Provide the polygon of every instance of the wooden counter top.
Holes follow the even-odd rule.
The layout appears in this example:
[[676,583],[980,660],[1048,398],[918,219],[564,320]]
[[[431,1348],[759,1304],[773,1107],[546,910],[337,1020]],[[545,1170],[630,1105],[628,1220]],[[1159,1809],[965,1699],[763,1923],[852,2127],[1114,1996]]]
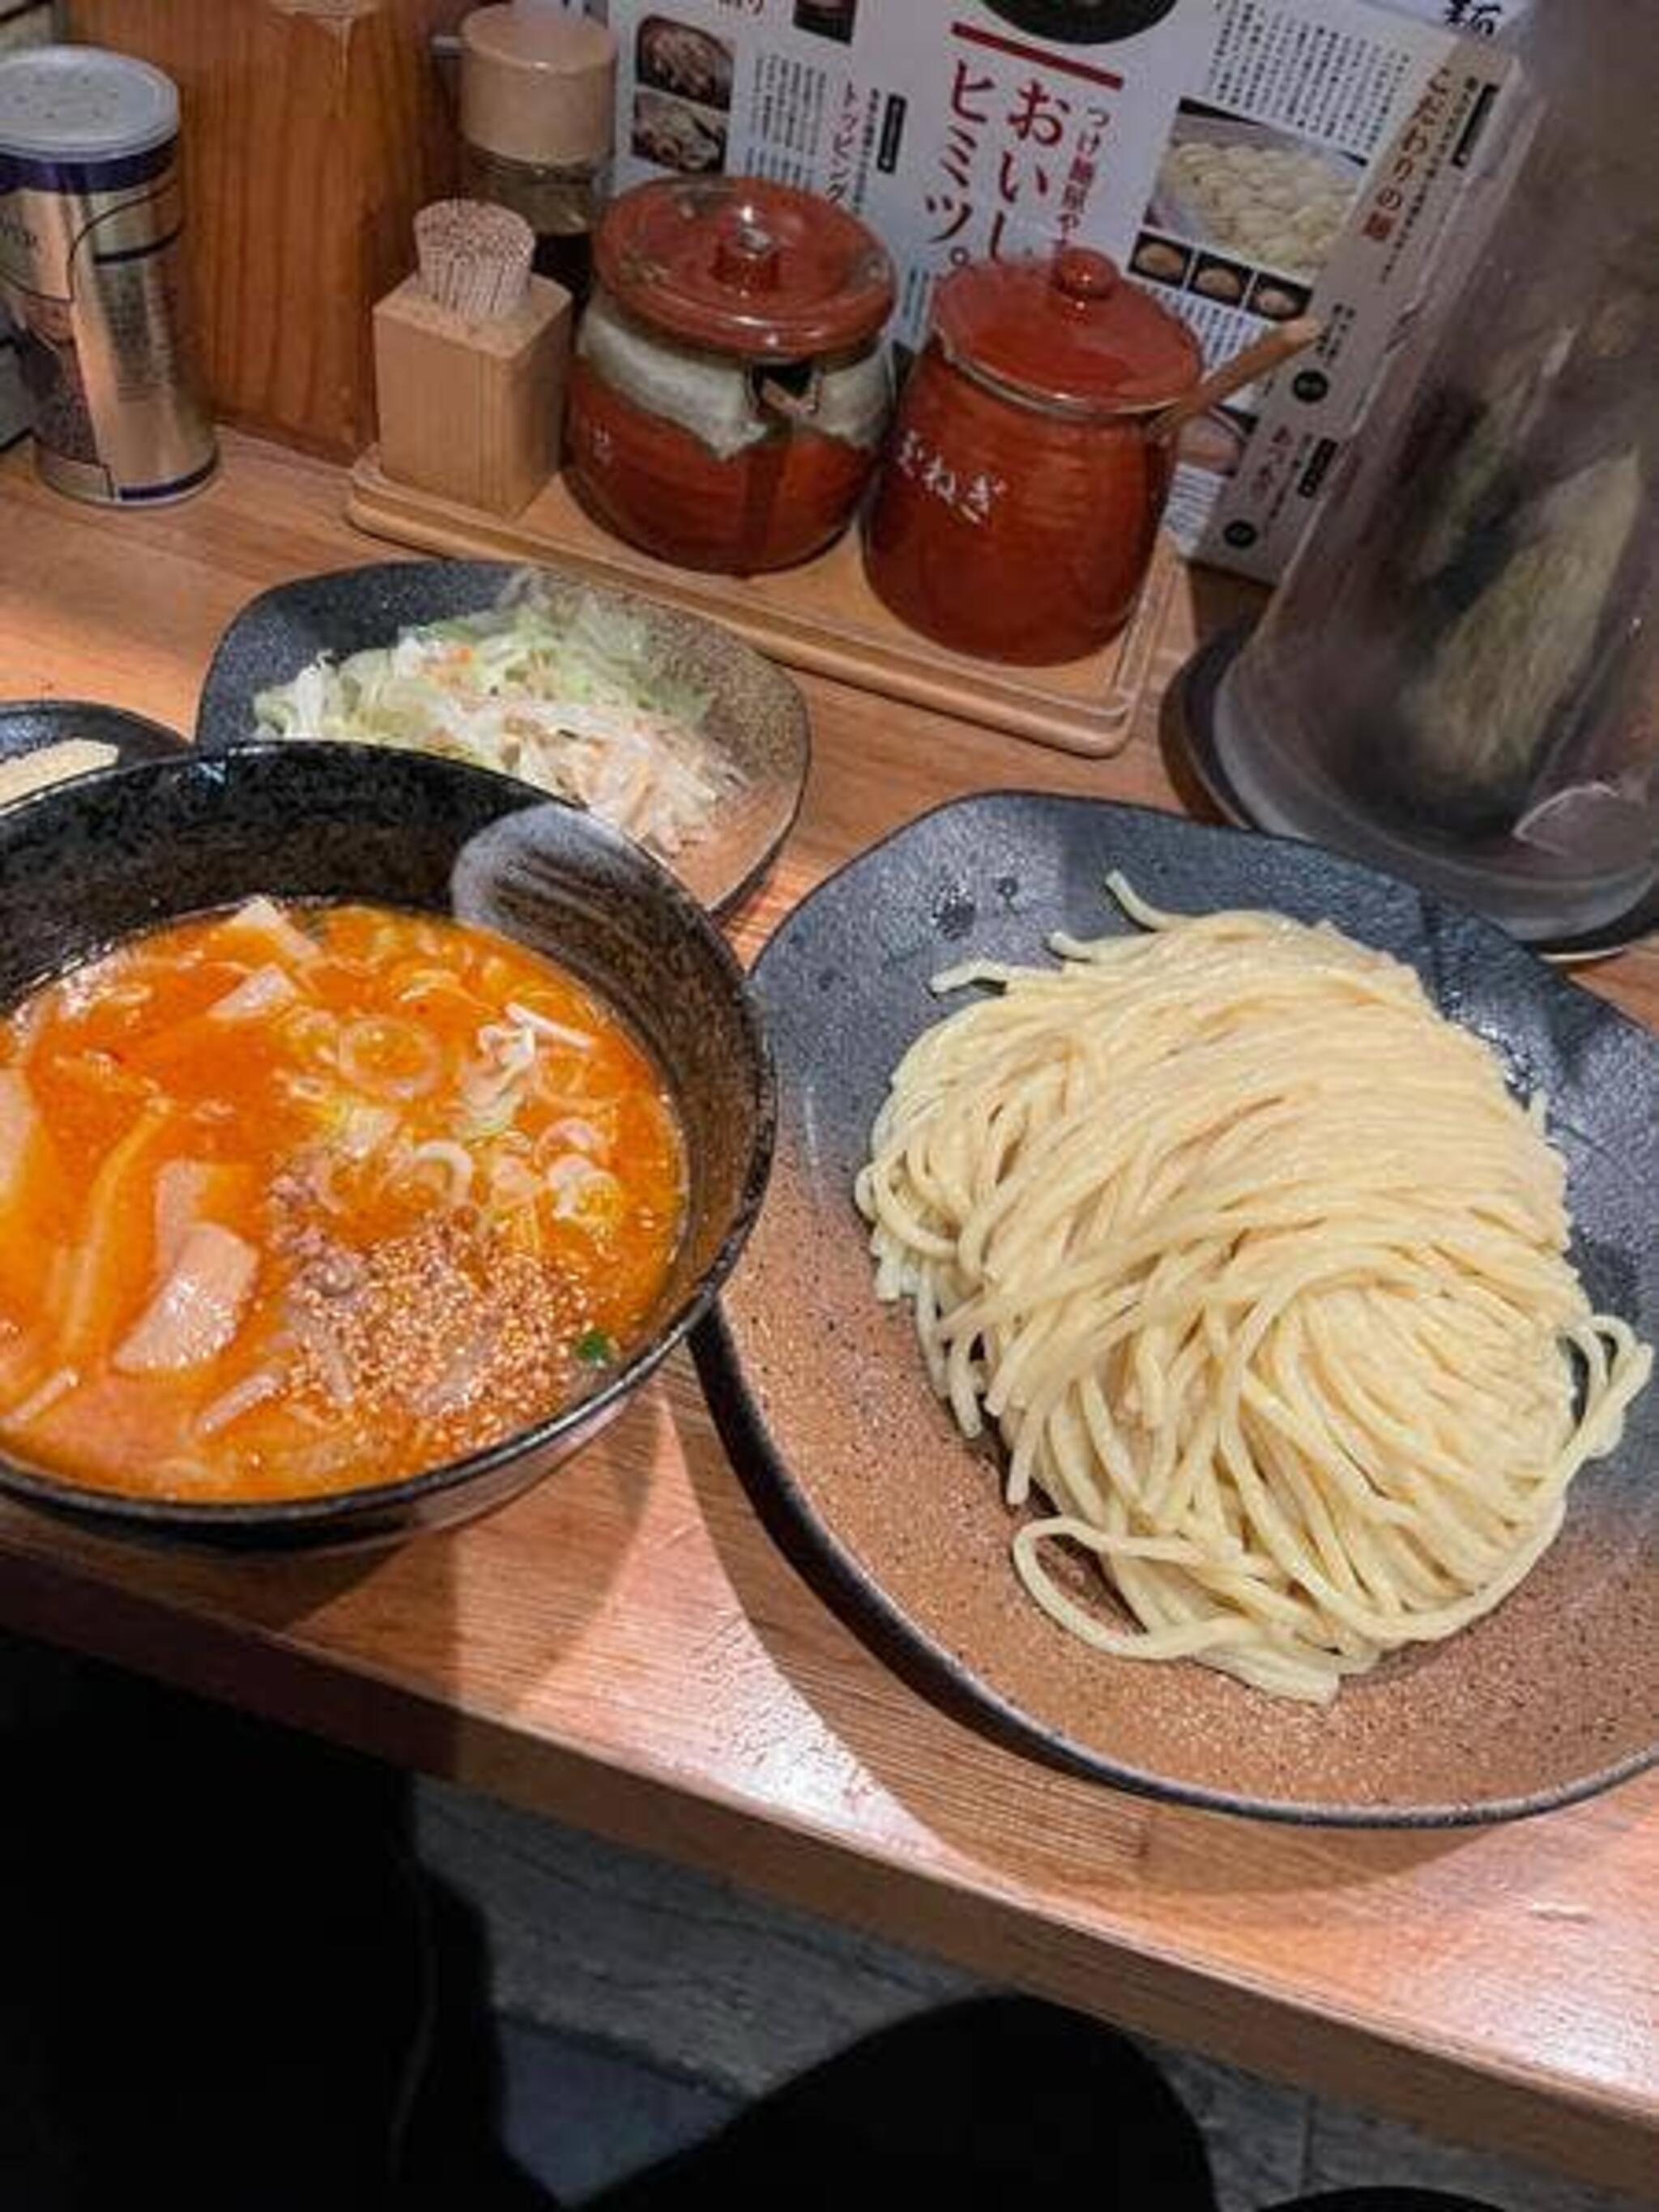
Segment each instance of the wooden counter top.
[[[721,1874],[1160,2036],[1631,2190],[1659,2191],[1659,1771],[1580,1808],[1494,1831],[1367,1835],[1260,1825],[1151,1804],[1052,1773],[986,1742],[905,1688],[799,1580],[761,1528],[712,1429],[688,1362],[680,1358],[598,1443],[536,1492],[483,1523],[371,1559],[216,1563],[129,1554],[15,1509],[0,1510],[0,1623],[142,1668]],[[163,513],[111,516],[40,490],[18,452],[0,461],[0,695],[104,698],[187,729],[213,641],[248,596],[285,576],[383,556],[338,519],[343,479],[328,466],[232,438],[223,478],[193,502]],[[809,678],[817,757],[799,832],[733,933],[747,956],[811,883],[878,833],[955,792],[1016,784],[1173,804],[1151,726],[1115,763],[1089,764]],[[1585,981],[1659,1024],[1659,952],[1649,946],[1588,973]],[[1162,674],[1179,665],[1197,623],[1224,618],[1243,587],[1185,579]]]

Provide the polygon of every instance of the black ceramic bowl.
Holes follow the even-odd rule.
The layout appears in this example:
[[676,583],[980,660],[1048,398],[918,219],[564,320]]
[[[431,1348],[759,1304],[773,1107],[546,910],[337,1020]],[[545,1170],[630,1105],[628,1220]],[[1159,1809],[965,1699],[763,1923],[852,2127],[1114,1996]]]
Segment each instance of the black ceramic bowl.
[[592,1394],[496,1446],[405,1480],[290,1501],[216,1504],[144,1499],[100,1491],[0,1455],[0,1490],[125,1535],[243,1549],[391,1539],[472,1516],[526,1488],[594,1433],[696,1322],[734,1263],[759,1206],[770,1164],[774,1085],[764,1033],[735,960],[694,898],[626,840],[586,816],[509,779],[443,760],[368,747],[278,744],[94,774],[23,800],[0,817],[0,1009],[44,980],[140,929],[252,896],[374,902],[477,920],[561,961],[620,1011],[654,1054],[679,1106],[691,1171],[687,1231],[647,1334],[634,1353]]
[[[689,611],[544,566],[540,571],[556,619],[589,602],[639,629],[647,664],[702,694],[708,702],[703,732],[740,773],[740,787],[723,799],[706,833],[688,842],[672,861],[672,872],[710,911],[725,912],[759,881],[796,819],[810,761],[810,723],[805,699],[788,675],[727,629]],[[289,681],[322,653],[339,662],[360,650],[391,645],[405,628],[468,615],[494,605],[524,564],[447,559],[381,562],[289,580],[259,595],[241,610],[220,640],[201,692],[194,738],[200,750],[212,753],[262,739],[252,704],[260,691]]]

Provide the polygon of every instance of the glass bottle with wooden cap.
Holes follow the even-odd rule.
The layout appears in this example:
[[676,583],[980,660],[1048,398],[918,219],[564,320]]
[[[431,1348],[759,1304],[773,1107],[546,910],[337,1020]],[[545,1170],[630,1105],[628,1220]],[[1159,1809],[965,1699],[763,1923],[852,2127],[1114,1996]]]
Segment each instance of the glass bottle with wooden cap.
[[562,284],[580,306],[591,286],[592,240],[609,182],[617,47],[604,24],[527,0],[472,9],[460,25],[462,169],[467,197],[504,205],[528,222],[536,237],[535,272]]

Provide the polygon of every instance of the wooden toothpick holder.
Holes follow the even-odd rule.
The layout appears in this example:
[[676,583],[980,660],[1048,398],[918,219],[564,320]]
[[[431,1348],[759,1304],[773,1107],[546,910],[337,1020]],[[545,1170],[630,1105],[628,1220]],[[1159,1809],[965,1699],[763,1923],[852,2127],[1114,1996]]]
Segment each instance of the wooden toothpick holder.
[[505,517],[519,514],[557,468],[571,332],[571,295],[550,280],[531,276],[523,302],[505,316],[474,320],[432,299],[418,276],[411,276],[379,302],[373,314],[380,465],[386,474],[405,484]]

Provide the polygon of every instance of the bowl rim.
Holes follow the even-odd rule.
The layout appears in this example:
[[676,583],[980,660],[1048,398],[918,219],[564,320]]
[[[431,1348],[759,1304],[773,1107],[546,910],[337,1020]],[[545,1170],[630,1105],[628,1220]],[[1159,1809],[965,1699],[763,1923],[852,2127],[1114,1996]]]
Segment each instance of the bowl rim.
[[[769,1032],[744,968],[711,915],[672,873],[633,841],[584,810],[503,773],[435,755],[410,753],[438,781],[482,781],[505,799],[501,816],[539,806],[559,806],[590,836],[654,881],[654,891],[703,944],[730,994],[751,1059],[756,1128],[735,1206],[710,1261],[647,1340],[595,1389],[571,1398],[551,1413],[476,1451],[398,1480],[295,1498],[217,1501],[145,1497],[83,1484],[20,1461],[0,1443],[0,1492],[112,1529],[226,1539],[327,1528],[366,1516],[393,1517],[554,1448],[572,1431],[587,1432],[653,1373],[708,1312],[736,1264],[763,1202],[775,1154],[777,1123],[777,1078]],[[192,775],[198,781],[222,780],[238,761],[314,763],[319,753],[356,757],[362,774],[383,768],[386,747],[319,739],[300,749],[280,738],[236,746],[228,753],[197,753],[191,748],[148,761],[113,763],[28,794],[0,812],[0,857],[9,823],[108,785]],[[90,960],[120,939],[80,956]],[[176,910],[165,920],[179,920],[198,908]],[[37,977],[23,995],[43,986]]]
[[[190,756],[192,741],[179,731],[154,717],[110,702],[78,696],[0,697],[0,757],[22,759],[67,740],[72,731],[18,748],[10,743],[13,725],[26,720],[72,723],[89,719],[100,726],[90,741],[111,745],[117,750],[118,759],[59,780],[66,784],[124,767],[144,765]],[[20,799],[8,802],[8,807],[23,803]]]

